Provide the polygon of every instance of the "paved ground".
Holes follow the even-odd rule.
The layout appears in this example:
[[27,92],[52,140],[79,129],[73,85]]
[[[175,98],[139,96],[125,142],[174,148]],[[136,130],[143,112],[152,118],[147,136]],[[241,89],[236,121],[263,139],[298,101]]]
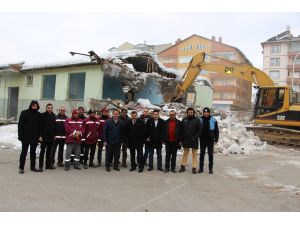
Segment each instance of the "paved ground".
[[113,171],[108,173],[102,168],[83,170],[79,171],[72,169],[67,172],[60,168],[53,171],[48,170],[42,173],[34,173],[29,171],[29,160],[27,160],[24,176],[17,173],[19,152],[14,150],[0,149],[0,211],[300,211],[300,151],[272,149],[263,153],[259,153],[248,156],[234,155],[229,156],[215,155],[216,162],[215,175],[209,175],[208,173],[195,175],[191,174],[191,167],[187,166],[187,172],[181,174],[165,173],[157,171],[138,173],[124,169],[119,172]]

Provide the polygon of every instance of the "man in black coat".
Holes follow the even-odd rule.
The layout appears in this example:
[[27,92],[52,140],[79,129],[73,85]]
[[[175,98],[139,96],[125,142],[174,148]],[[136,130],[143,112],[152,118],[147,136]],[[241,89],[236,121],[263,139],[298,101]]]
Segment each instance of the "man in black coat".
[[176,174],[176,164],[177,150],[181,148],[182,142],[182,123],[176,117],[176,111],[174,110],[170,110],[169,114],[169,118],[165,121],[162,133],[162,140],[165,145],[166,149],[165,164],[165,172],[169,172],[170,168],[170,160],[171,162],[171,171]]
[[136,160],[136,152],[137,154],[137,161],[139,165],[139,172],[142,172],[142,168],[143,164],[142,160],[143,156],[143,151],[142,149],[145,138],[145,127],[144,122],[140,119],[137,118],[137,112],[132,110],[131,114],[131,118],[127,123],[125,126],[125,131],[124,136],[125,140],[128,144],[128,147],[130,150],[131,167],[130,171],[132,171],[136,170],[136,165],[137,167]]
[[65,107],[60,107],[59,110],[59,112],[56,117],[55,132],[54,142],[53,145],[51,155],[51,165],[54,166],[55,160],[55,156],[57,147],[59,147],[58,151],[57,162],[57,166],[62,167],[64,166],[63,162],[63,158],[64,148],[66,136],[65,126],[65,122],[68,117],[65,114]]
[[[147,122],[151,117],[150,113],[149,108],[145,107],[144,109],[143,107],[143,111],[141,117],[140,115],[140,119],[144,122],[145,127]],[[144,142],[145,151],[149,151],[150,146],[149,145],[149,144],[145,139]],[[144,165],[147,165],[147,162],[144,162]],[[142,159],[138,159],[138,161],[142,161]]]
[[184,151],[179,172],[184,172],[185,170],[185,166],[187,162],[189,153],[189,150],[192,149],[192,173],[195,174],[197,173],[196,166],[197,168],[197,154],[199,146],[199,136],[201,135],[202,131],[202,126],[198,117],[195,116],[195,110],[192,108],[188,108],[187,111],[187,117],[183,118],[182,122],[183,130],[183,145]]
[[41,114],[41,136],[42,138],[40,155],[39,160],[39,169],[43,170],[44,162],[44,156],[46,152],[46,163],[45,168],[48,169],[55,169],[55,168],[51,163],[51,156],[53,143],[55,135],[56,116],[53,112],[53,105],[49,102],[46,106],[46,110],[45,112]]
[[124,139],[124,126],[123,122],[119,118],[119,111],[116,109],[114,109],[112,118],[108,120],[107,121],[104,126],[103,131],[103,136],[104,146],[106,146],[106,153],[105,157],[106,171],[110,173],[110,165],[111,155],[113,155],[114,162],[113,165],[113,169],[117,171],[120,171],[118,164],[119,163],[120,153],[121,144],[123,143]]
[[200,121],[203,126],[203,131],[201,136],[200,137],[200,152],[199,165],[199,169],[198,173],[203,173],[204,161],[204,159],[206,148],[208,149],[209,163],[209,173],[213,175],[213,161],[214,147],[214,143],[217,143],[219,138],[219,133],[218,124],[216,119],[210,115],[210,111],[208,107],[203,108],[203,115],[200,119]]
[[146,127],[145,137],[147,145],[150,147],[146,149],[143,158],[142,164],[143,162],[143,164],[141,168],[143,168],[149,154],[149,166],[148,171],[152,171],[153,169],[153,161],[154,149],[156,149],[157,159],[157,168],[159,171],[163,171],[162,166],[162,132],[164,124],[164,120],[160,118],[159,117],[159,110],[154,110],[153,113],[153,117],[147,120]]
[[27,154],[29,146],[30,146],[30,151],[31,171],[38,172],[43,172],[40,170],[35,168],[36,154],[36,150],[41,133],[41,116],[39,112],[38,113],[39,107],[39,106],[38,102],[33,100],[30,104],[29,109],[22,111],[19,118],[18,127],[18,138],[22,143],[22,150],[20,156],[19,173],[22,174],[24,173],[24,168]]
[[[125,140],[121,147],[122,153],[122,167],[127,168],[127,162],[126,164],[127,158],[127,148],[128,144]],[[123,122],[125,126],[130,119],[128,115],[127,116],[128,110],[126,108],[122,108],[120,117],[118,118],[123,121]]]

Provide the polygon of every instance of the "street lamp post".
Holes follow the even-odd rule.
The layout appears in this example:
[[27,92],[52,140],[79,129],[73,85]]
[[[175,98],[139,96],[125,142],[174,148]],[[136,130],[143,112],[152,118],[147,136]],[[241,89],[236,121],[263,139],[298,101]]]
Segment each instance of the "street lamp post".
[[300,52],[299,52],[297,53],[296,54],[294,60],[293,66],[293,70],[292,83],[292,89],[294,92],[294,84],[293,86],[294,82],[293,83],[294,80],[295,66],[298,55],[300,55]]

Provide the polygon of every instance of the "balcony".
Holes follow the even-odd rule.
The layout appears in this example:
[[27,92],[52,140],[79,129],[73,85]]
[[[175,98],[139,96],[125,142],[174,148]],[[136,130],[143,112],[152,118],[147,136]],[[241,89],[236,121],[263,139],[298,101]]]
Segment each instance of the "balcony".
[[[295,72],[300,72],[300,64],[296,64],[295,67]],[[294,65],[290,64],[286,66],[288,67],[287,68],[292,72],[293,70],[293,66]]]
[[[300,78],[294,78],[293,81],[294,85],[299,85],[300,83]],[[290,85],[292,84],[292,77],[288,77],[287,80],[287,84]]]
[[297,53],[300,53],[300,51],[296,51],[292,52],[288,52],[288,57],[290,58],[294,58]]

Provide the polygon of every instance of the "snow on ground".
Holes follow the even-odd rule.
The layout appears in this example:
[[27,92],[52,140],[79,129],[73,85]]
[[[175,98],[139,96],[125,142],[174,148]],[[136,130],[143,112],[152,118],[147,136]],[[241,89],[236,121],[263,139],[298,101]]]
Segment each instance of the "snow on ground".
[[[253,134],[253,132],[246,130],[246,125],[249,125],[241,119],[234,115],[230,115],[225,119],[221,120],[219,117],[215,117],[218,121],[220,133],[219,142],[216,144],[215,149],[216,152],[226,155],[233,154],[239,154],[248,155],[254,152],[258,152],[266,150],[268,148],[268,144],[266,142],[260,141],[258,137]],[[21,148],[21,142],[17,138],[17,127],[16,123],[11,125],[1,126],[0,129],[0,147],[2,148],[11,147],[20,150]],[[147,100],[143,99],[139,99],[140,104],[147,107],[152,108],[153,105]],[[162,116],[163,119],[167,119],[169,116]]]
[[10,125],[0,126],[0,142],[1,148],[12,147],[14,148],[12,149],[16,149],[20,150],[21,148],[21,143],[18,139],[17,124],[14,124]]
[[235,116],[228,116],[227,118],[222,120],[217,117],[219,127],[220,135],[218,144],[216,146],[216,150],[221,153],[225,155],[232,154],[243,154],[248,155],[254,151],[262,151],[267,149],[268,145],[266,142],[262,141],[251,131],[247,131],[246,128],[247,123]]

